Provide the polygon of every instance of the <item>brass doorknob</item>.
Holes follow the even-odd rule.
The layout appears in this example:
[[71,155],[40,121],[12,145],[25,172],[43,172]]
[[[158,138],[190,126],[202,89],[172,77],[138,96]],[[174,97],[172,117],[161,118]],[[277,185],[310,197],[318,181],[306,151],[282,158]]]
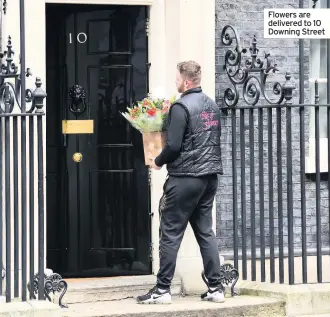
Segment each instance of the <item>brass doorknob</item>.
[[72,156],[74,162],[78,163],[82,161],[83,155],[79,152],[77,152],[73,154],[73,158]]

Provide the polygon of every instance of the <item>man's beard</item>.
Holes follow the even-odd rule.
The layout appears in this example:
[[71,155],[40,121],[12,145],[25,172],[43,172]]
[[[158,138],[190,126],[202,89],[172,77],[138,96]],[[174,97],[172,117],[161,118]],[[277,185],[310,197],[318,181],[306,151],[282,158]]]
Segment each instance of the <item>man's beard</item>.
[[184,85],[183,84],[177,88],[177,90],[179,93],[183,93],[184,91]]

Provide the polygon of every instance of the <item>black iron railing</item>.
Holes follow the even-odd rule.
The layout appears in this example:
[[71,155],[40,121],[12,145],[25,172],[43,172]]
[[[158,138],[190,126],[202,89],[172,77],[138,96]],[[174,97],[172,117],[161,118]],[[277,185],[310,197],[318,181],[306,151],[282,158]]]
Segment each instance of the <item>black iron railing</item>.
[[[46,93],[41,87],[41,79],[37,78],[35,84],[36,88],[32,91],[28,89],[22,89],[25,76],[31,76],[31,70],[19,73],[18,68],[13,62],[13,53],[11,39],[9,36],[6,52],[2,54],[2,60],[0,76],[0,139],[3,145],[0,149],[0,203],[0,219],[0,262],[3,268],[0,280],[0,297],[2,294],[5,281],[5,290],[6,302],[11,302],[12,298],[21,298],[23,302],[29,299],[35,299],[37,294],[39,300],[47,299],[51,301],[49,293],[60,292],[59,306],[67,307],[61,303],[67,289],[67,284],[59,274],[45,271],[45,225],[44,154],[44,134],[43,123],[44,117],[43,104]],[[4,264],[3,257],[4,253],[6,259]],[[38,249],[34,250],[37,243]],[[3,232],[3,227],[5,231],[5,238]]]
[[[4,237],[2,230],[5,229],[5,248],[6,260],[4,266],[3,255],[3,239],[0,244],[0,262],[4,267],[5,279],[0,278],[0,295],[2,295],[3,281],[5,281],[6,302],[11,302],[12,294],[15,298],[21,297],[23,301],[27,301],[28,249],[30,261],[29,266],[30,270],[29,274],[30,280],[34,280],[35,260],[35,223],[38,222],[38,268],[44,273],[45,260],[44,253],[45,242],[44,235],[44,169],[43,164],[44,160],[43,139],[43,102],[46,94],[41,87],[41,81],[38,77],[35,83],[36,89],[32,91],[28,89],[21,90],[25,83],[25,76],[31,76],[30,69],[21,73],[13,61],[13,53],[11,38],[9,37],[6,51],[2,55],[2,60],[0,78],[0,137],[3,145],[0,151],[0,180],[1,186],[0,201],[5,203],[0,205],[0,236]],[[38,294],[40,299],[44,299],[44,278],[40,278],[39,288],[43,291]],[[35,205],[34,196],[38,192],[38,203]],[[34,172],[37,164],[37,186],[35,182],[36,176]],[[27,157],[27,143],[29,147],[29,157]],[[39,219],[35,219],[35,210]],[[29,172],[27,172],[27,164],[29,164]],[[29,203],[27,199],[29,187]],[[21,278],[19,273],[21,267]],[[30,298],[34,295],[32,291]],[[14,260],[12,264],[12,254]],[[3,227],[3,218],[5,222]],[[29,229],[29,238],[27,233]]]
[[[319,104],[319,82],[315,82],[315,104],[304,104],[304,50],[303,40],[299,40],[300,104],[293,104],[293,94],[296,87],[291,78],[290,73],[286,73],[283,83],[269,81],[269,75],[278,71],[276,64],[272,64],[270,54],[265,54],[264,58],[260,58],[255,36],[250,48],[246,49],[242,47],[236,30],[228,24],[222,31],[222,45],[231,47],[225,53],[225,61],[224,70],[231,83],[224,92],[223,103],[225,134],[226,140],[231,133],[231,168],[228,175],[232,180],[233,261],[243,279],[294,284],[299,282],[306,283],[311,281],[316,270],[316,280],[319,284],[324,281],[322,277],[322,265],[325,258],[330,253],[324,254],[324,248],[329,248],[330,238],[330,192],[325,193],[324,187],[329,188],[330,163],[330,61],[327,62],[327,104]],[[320,148],[320,111],[326,107],[327,119],[327,128],[328,150]],[[313,154],[316,169],[310,174],[306,174],[306,150],[312,143],[316,145]],[[307,215],[306,204],[315,211],[315,240],[316,252],[312,251],[309,241],[312,235],[308,228],[314,220]],[[320,173],[321,152],[327,152],[328,167],[326,173]],[[307,121],[314,112],[315,137],[310,136]],[[315,267],[308,262],[308,257],[315,255]],[[298,264],[301,269],[301,277],[294,274]],[[307,198],[310,190],[316,193],[312,200]],[[323,194],[327,196],[327,204],[323,204],[321,199]],[[328,40],[328,51],[330,51],[330,41]],[[327,234],[327,239],[321,238]]]
[[[44,115],[43,104],[46,93],[41,87],[41,81],[38,77],[35,82],[36,88],[32,91],[26,88],[26,78],[32,75],[30,69],[25,67],[25,23],[24,0],[20,0],[20,42],[19,67],[13,61],[14,54],[10,35],[8,39],[6,50],[0,54],[1,61],[0,70],[0,139],[2,143],[0,151],[0,263],[2,270],[0,281],[0,296],[4,295],[2,290],[5,289],[6,302],[10,302],[12,297],[27,300],[28,275],[33,287],[29,288],[31,298],[35,298],[35,288],[39,290],[38,295],[39,299],[45,299],[45,278],[43,273],[38,280],[35,279],[35,256],[38,260],[38,272],[45,272],[45,257],[44,253],[45,243],[44,230],[45,226],[44,215],[44,176],[43,119]],[[3,14],[7,14],[7,1],[3,1]],[[38,232],[38,238],[36,242],[35,232]],[[36,203],[34,198],[36,193],[38,198]],[[39,246],[35,252],[35,244]],[[5,253],[5,262],[3,257]]]

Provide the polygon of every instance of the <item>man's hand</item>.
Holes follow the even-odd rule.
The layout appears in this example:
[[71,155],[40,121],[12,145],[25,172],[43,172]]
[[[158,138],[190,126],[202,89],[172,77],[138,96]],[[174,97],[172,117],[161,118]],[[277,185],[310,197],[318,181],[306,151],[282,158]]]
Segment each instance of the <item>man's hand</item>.
[[160,170],[162,167],[157,166],[155,162],[155,159],[152,159],[152,163],[151,163],[150,167],[157,170]]

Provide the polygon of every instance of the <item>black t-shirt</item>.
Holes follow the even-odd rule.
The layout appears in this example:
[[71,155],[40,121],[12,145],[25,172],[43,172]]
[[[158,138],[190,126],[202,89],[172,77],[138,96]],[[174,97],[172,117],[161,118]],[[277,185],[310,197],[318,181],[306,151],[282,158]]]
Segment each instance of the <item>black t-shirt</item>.
[[179,104],[172,105],[170,116],[169,119],[169,123],[167,127],[167,138],[166,143],[164,148],[160,154],[155,160],[155,164],[160,167],[164,165],[172,162],[179,157],[183,139],[185,131],[187,126],[188,120],[188,116],[186,110]]

